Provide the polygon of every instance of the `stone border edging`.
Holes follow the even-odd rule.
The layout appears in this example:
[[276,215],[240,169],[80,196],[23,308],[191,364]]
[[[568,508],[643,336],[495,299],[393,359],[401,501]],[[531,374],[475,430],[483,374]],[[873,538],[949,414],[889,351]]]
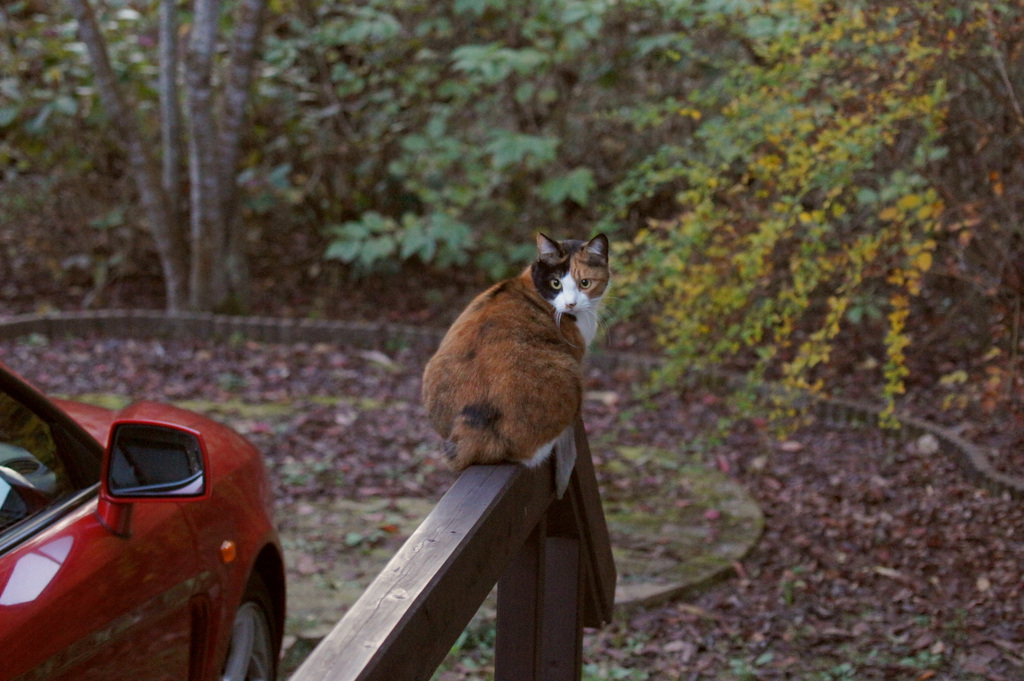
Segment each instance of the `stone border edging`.
[[[375,323],[260,317],[248,317],[186,312],[172,313],[156,310],[96,310],[17,315],[0,319],[0,341],[36,334],[52,337],[93,335],[140,338],[179,338],[228,339],[239,337],[252,341],[278,343],[332,343],[372,350],[397,344],[431,351],[441,340],[445,330],[390,323]],[[897,419],[913,438],[929,433],[939,442],[941,451],[954,459],[971,481],[995,493],[1007,493],[1016,499],[1024,499],[1024,479],[997,471],[992,464],[990,454],[984,448],[969,442],[950,430],[906,414],[898,414]],[[879,409],[870,404],[834,398],[815,398],[814,414],[836,424],[836,414],[856,414],[860,420],[877,422]],[[597,351],[590,356],[591,360],[604,367],[624,365],[650,369],[658,364],[658,358],[632,353]],[[729,379],[716,375],[708,378],[718,385],[730,383]]]
[[396,324],[260,317],[247,317],[201,313],[172,313],[150,310],[98,310],[19,315],[0,320],[0,340],[9,340],[34,334],[52,337],[92,335],[133,338],[186,338],[195,337],[210,340],[240,337],[250,341],[274,343],[332,343],[377,349],[397,342],[416,347],[439,343],[444,331]]

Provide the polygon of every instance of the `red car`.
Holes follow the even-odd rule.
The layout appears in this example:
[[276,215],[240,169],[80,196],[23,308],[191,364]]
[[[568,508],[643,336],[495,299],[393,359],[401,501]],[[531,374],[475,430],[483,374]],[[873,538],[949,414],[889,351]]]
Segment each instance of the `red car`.
[[281,547],[272,520],[272,492],[261,456],[251,444],[229,428],[187,411],[155,403],[140,403],[118,412],[68,401],[49,400],[0,365],[0,679],[27,680],[273,680],[285,621],[285,582]]

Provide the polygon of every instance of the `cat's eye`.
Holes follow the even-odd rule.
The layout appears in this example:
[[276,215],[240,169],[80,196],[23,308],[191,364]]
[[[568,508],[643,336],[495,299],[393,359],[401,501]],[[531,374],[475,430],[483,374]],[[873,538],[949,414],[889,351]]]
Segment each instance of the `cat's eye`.
[[561,289],[562,285],[561,281],[558,279],[551,279],[549,283],[552,289],[557,290]]
[[587,279],[581,279],[579,283],[580,288],[585,289],[589,288],[591,286],[592,282],[591,280]]

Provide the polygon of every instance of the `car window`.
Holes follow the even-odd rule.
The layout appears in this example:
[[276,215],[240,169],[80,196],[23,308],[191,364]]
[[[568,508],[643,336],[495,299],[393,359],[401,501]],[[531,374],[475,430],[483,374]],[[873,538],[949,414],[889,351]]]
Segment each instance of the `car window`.
[[5,392],[0,392],[0,532],[48,508],[74,491],[75,487],[58,453],[57,443],[49,425],[45,421],[15,398]]

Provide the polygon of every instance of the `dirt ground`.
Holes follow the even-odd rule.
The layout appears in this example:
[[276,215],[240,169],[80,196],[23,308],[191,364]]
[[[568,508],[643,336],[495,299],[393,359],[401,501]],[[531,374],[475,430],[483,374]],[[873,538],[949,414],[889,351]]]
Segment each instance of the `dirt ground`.
[[[809,424],[781,440],[755,421],[741,419],[719,428],[727,412],[720,395],[702,391],[646,390],[646,377],[637,370],[593,371],[588,374],[585,416],[605,503],[631,506],[641,513],[693,503],[683,466],[697,464],[719,472],[743,487],[764,512],[765,532],[754,552],[734,566],[739,575],[692,599],[627,612],[605,629],[586,634],[586,679],[905,679],[1010,680],[1024,677],[1023,511],[1018,502],[976,488],[926,440],[903,442],[871,428]],[[82,339],[32,338],[0,344],[0,360],[51,393],[82,396],[115,395],[199,403],[239,428],[264,451],[277,490],[282,529],[319,520],[323,505],[358,502],[365,527],[326,537],[307,530],[305,543],[291,546],[292,570],[314,579],[327,574],[345,548],[387,552],[410,510],[388,500],[420,499],[432,504],[455,479],[439,464],[436,439],[419,406],[419,374],[427,357],[398,348],[367,352],[332,346]],[[487,678],[489,646],[484,635],[478,645],[465,644],[440,677],[447,680]],[[620,453],[651,447],[678,453],[678,466],[653,458],[626,461]],[[336,590],[363,577],[353,574],[323,586]],[[700,520],[713,534],[718,515],[705,512]]]

